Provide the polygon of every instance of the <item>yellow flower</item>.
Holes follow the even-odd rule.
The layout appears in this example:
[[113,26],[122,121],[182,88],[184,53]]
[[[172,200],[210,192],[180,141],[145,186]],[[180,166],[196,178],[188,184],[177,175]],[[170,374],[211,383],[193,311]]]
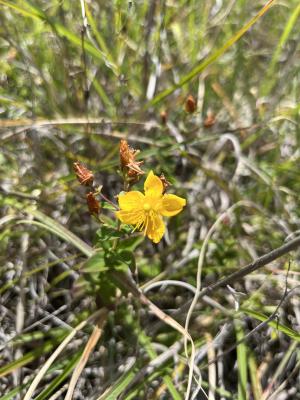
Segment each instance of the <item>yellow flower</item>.
[[117,219],[126,224],[134,225],[136,229],[143,231],[154,243],[158,243],[164,235],[165,227],[162,216],[166,216],[170,217],[180,213],[186,204],[186,200],[173,194],[163,194],[164,187],[162,182],[158,176],[154,175],[152,171],[150,171],[144,184],[144,188],[145,194],[138,191],[132,191],[122,194],[120,194],[118,198],[120,210],[116,212]]

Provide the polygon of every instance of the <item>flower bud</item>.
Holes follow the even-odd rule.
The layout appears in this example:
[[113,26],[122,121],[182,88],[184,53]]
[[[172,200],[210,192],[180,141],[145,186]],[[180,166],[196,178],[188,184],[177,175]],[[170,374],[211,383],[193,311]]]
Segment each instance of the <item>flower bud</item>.
[[93,173],[89,170],[82,164],[79,162],[75,162],[73,165],[74,170],[78,180],[81,185],[87,186],[91,186],[93,183],[94,177]]

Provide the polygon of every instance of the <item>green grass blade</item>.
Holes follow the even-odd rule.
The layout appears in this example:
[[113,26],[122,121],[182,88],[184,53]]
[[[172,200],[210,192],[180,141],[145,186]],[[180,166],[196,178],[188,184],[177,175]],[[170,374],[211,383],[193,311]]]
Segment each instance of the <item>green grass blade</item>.
[[276,65],[279,59],[281,53],[300,15],[300,2],[295,8],[290,17],[280,38],[277,46],[275,51],[273,55],[269,66],[267,70],[265,79],[263,80],[263,84],[261,90],[261,96],[267,96],[272,89],[276,81],[276,77],[273,78],[275,70]]
[[61,383],[65,381],[68,376],[69,376],[79,360],[82,353],[80,350],[76,355],[72,357],[71,361],[67,364],[62,373],[58,376],[49,384],[47,388],[40,393],[35,399],[36,400],[44,400],[48,399],[50,394],[52,394],[55,389],[61,385]]
[[248,350],[248,358],[249,372],[251,381],[252,389],[254,400],[261,400],[262,396],[262,389],[261,384],[259,378],[259,373],[254,353]]
[[[24,16],[43,21],[49,24],[49,25],[58,35],[66,38],[66,39],[80,48],[82,47],[82,42],[81,37],[76,35],[69,30],[61,24],[56,22],[52,22],[43,11],[38,8],[38,7],[26,4],[28,9],[22,7],[14,3],[4,0],[0,0],[0,4],[2,4],[18,12]],[[107,67],[113,71],[115,75],[118,75],[118,68],[113,62],[108,60],[104,53],[95,47],[91,44],[85,40],[84,45],[85,50],[92,56],[97,59],[103,61]]]
[[2,4],[18,12],[22,15],[26,17],[34,18],[37,19],[41,19],[41,15],[38,13],[31,11],[25,9],[11,2],[4,0],[0,0],[0,4]]
[[97,400],[116,400],[118,397],[125,389],[135,377],[138,371],[138,367],[133,367],[119,378],[115,384],[106,392],[100,396]]
[[[118,75],[118,70],[117,66],[108,60],[103,52],[96,48],[92,45],[86,41],[84,43],[84,47],[86,51],[96,59],[104,61],[105,65],[111,69],[114,73],[116,75]],[[64,37],[74,44],[78,47],[82,48],[82,42],[81,38],[77,36],[69,30],[67,29],[62,25],[58,23],[54,23],[53,25],[55,29],[59,35]]]
[[94,88],[98,94],[106,108],[107,114],[107,115],[111,117],[115,117],[116,115],[116,110],[113,104],[113,103],[107,95],[104,89],[97,79],[95,78],[93,78],[91,82],[91,84]]
[[[40,265],[39,266],[35,268],[25,272],[24,275],[27,278],[32,276],[44,270],[49,269],[52,267],[54,267],[59,263],[67,261],[72,260],[78,257],[77,253],[76,255],[73,255],[58,259],[54,261]],[[8,281],[1,287],[0,288],[0,295],[2,294],[12,287],[17,283],[20,281],[20,277]],[[67,272],[69,271],[64,271]]]
[[108,46],[107,46],[103,37],[97,28],[97,26],[96,22],[91,13],[89,7],[87,3],[85,3],[85,9],[88,22],[96,39],[97,42],[108,61],[113,64],[117,69],[117,73],[119,73],[118,68],[114,61],[113,57],[109,50]]
[[[55,365],[48,371],[46,375],[52,374],[55,370],[64,368],[61,374],[54,379],[46,389],[34,399],[37,400],[48,399],[47,395],[51,394],[56,387],[60,385],[72,371],[82,352],[78,352],[75,356],[74,355],[65,367],[63,367],[61,363]],[[14,400],[17,394],[21,393],[24,389],[28,388],[32,382],[33,378],[27,382],[15,388],[8,393],[1,397],[0,396],[0,400]],[[64,359],[63,364],[66,364]]]
[[62,239],[78,248],[78,249],[82,251],[85,255],[89,256],[93,253],[89,253],[89,250],[86,250],[84,246],[80,243],[80,239],[78,238],[79,240],[72,238],[68,235],[66,235],[64,231],[55,229],[54,227],[49,224],[44,224],[44,223],[32,220],[25,220],[27,219],[18,221],[18,224],[34,225],[49,231],[54,234],[58,236]]
[[0,377],[7,375],[12,372],[26,365],[34,360],[43,354],[47,353],[53,349],[55,345],[55,341],[47,341],[47,342],[43,344],[43,345],[36,349],[27,353],[23,356],[18,359],[11,362],[7,364],[0,368]]
[[[245,342],[241,342],[237,347],[237,354],[238,376],[238,400],[248,400],[247,389],[247,347]],[[241,322],[237,320],[235,323],[236,339],[238,342],[244,338],[244,334],[243,329]]]
[[[147,353],[151,360],[154,360],[157,356],[157,354],[152,345],[151,340],[143,331],[140,331],[138,335],[140,344],[144,347]],[[163,381],[172,397],[172,399],[177,400],[182,400],[182,396],[179,393],[174,385],[172,380],[170,376],[168,375],[164,375],[163,377]]]
[[25,384],[23,384],[15,388],[6,394],[4,396],[0,397],[0,400],[12,400],[16,399],[16,395],[21,393],[22,390],[26,388],[30,385],[31,381],[30,381]]
[[173,85],[171,88],[165,90],[161,93],[154,97],[150,102],[146,104],[146,108],[154,105],[158,103],[171,94],[177,89],[181,87],[187,83],[196,76],[205,70],[205,69],[219,58],[234,44],[260,19],[271,7],[275,0],[269,0],[261,10],[243,27],[232,37],[220,48],[218,49],[210,56],[203,61],[190,72],[181,79],[178,84]]
[[[268,325],[277,330],[285,334],[294,340],[300,342],[300,333],[299,333],[292,329],[278,322],[273,320],[273,321],[268,322]],[[268,320],[269,317],[259,312],[244,308],[241,307],[240,310],[249,316],[255,319],[263,322]]]
[[[29,207],[26,211],[35,218],[40,221],[39,225],[59,236],[64,240],[75,246],[77,248],[84,254],[89,257],[94,253],[93,249],[87,244],[66,228],[52,218],[47,216],[43,213],[39,211]],[[37,224],[36,221],[22,220],[22,223]]]
[[135,400],[141,398],[141,390],[143,390],[146,384],[146,387],[149,386],[150,382],[161,377],[163,372],[158,369],[154,371],[148,376],[147,376],[145,380],[141,382],[134,388],[125,396],[124,395],[124,400]]

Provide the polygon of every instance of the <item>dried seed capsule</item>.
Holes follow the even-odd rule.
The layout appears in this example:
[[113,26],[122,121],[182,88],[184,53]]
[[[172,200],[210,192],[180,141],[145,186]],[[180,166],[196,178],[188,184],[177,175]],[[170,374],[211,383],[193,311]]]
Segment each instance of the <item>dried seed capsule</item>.
[[216,121],[215,115],[210,111],[209,112],[208,110],[207,115],[203,123],[204,127],[208,128],[214,125]]
[[94,214],[98,215],[100,211],[100,204],[96,198],[93,192],[90,192],[86,194],[86,198],[88,207],[90,214]]
[[164,189],[163,192],[164,194],[166,190],[170,185],[171,187],[171,183],[168,181],[167,180],[164,175],[163,172],[159,177],[163,184]]
[[122,139],[120,142],[120,165],[121,169],[127,176],[132,183],[138,180],[139,176],[144,174],[144,171],[139,166],[143,164],[143,161],[136,161],[135,158],[139,151],[137,150],[132,149],[128,144],[126,140]]
[[197,105],[196,102],[195,98],[191,95],[190,94],[186,100],[185,105],[185,109],[187,113],[194,113],[196,110]]
[[120,156],[120,165],[122,170],[127,167],[127,166],[129,163],[134,157],[133,152],[130,148],[127,141],[125,139],[121,139],[120,142],[119,152]]
[[89,170],[82,164],[79,162],[75,162],[73,165],[74,170],[78,180],[81,185],[87,186],[91,186],[93,183],[94,177],[93,173]]
[[164,125],[166,125],[167,121],[167,116],[168,116],[166,111],[164,110],[163,109],[160,113],[161,124],[162,123]]

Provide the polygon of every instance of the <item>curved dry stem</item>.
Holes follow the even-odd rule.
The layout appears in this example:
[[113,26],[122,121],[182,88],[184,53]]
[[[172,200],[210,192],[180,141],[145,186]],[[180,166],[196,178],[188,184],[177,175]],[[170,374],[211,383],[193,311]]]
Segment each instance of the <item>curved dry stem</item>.
[[178,286],[188,290],[195,294],[196,292],[196,288],[192,285],[185,282],[174,280],[160,280],[162,281],[153,282],[148,285],[145,285],[143,292],[145,293],[153,289],[154,288],[162,286],[167,286],[169,285]]

